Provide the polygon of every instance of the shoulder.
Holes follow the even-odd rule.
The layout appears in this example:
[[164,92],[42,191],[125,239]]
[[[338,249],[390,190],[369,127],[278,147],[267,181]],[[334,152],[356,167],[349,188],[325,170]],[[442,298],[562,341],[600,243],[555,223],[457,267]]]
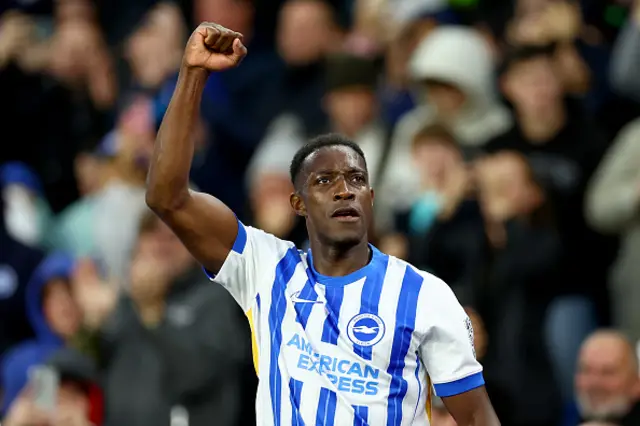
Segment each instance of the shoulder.
[[432,293],[451,291],[449,287],[442,279],[431,273],[418,268],[406,261],[391,255],[384,255],[389,257],[389,265],[395,265],[397,270],[402,270],[404,274],[403,285],[407,284],[417,286],[422,291]]

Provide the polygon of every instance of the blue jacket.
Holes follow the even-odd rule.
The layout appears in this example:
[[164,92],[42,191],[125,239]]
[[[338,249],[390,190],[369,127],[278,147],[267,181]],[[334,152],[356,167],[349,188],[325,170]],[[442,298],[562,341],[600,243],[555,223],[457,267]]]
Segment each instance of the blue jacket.
[[64,346],[64,340],[54,333],[45,318],[42,305],[42,297],[43,289],[49,281],[55,278],[63,278],[68,279],[71,275],[74,263],[71,257],[61,253],[55,253],[50,255],[37,267],[27,285],[26,292],[26,309],[28,318],[36,335],[35,339],[24,342],[10,349],[2,361],[0,368],[0,375],[4,396],[1,406],[0,414],[4,415],[13,401],[27,383],[29,369],[33,366],[45,363],[50,356],[58,349]]

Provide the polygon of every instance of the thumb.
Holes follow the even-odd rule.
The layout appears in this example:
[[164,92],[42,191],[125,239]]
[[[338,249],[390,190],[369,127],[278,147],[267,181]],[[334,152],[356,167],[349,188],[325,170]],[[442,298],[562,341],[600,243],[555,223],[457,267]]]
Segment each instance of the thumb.
[[233,43],[232,47],[233,51],[233,59],[239,62],[245,57],[247,53],[247,49],[242,42],[240,38],[236,38]]

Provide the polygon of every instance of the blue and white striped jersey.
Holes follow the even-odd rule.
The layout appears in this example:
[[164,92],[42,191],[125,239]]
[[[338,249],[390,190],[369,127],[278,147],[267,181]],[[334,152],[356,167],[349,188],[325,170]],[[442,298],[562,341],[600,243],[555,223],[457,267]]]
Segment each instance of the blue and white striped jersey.
[[247,313],[252,327],[254,356],[259,382],[256,403],[258,425],[337,425],[404,426],[429,424],[431,389],[439,396],[449,396],[465,392],[484,384],[481,365],[476,361],[473,346],[473,333],[469,319],[450,289],[443,281],[396,258],[384,254],[372,247],[373,257],[367,266],[347,276],[337,277],[324,276],[314,270],[311,252],[301,252],[291,243],[241,223],[233,249],[218,274],[212,280],[224,286]]

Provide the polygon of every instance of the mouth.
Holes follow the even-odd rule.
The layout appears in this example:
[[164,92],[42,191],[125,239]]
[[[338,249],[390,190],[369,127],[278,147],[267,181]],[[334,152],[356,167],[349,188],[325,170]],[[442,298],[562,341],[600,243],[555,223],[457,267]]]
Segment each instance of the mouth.
[[337,209],[332,213],[331,217],[341,222],[354,222],[360,220],[360,215],[359,211],[354,208],[347,207]]

